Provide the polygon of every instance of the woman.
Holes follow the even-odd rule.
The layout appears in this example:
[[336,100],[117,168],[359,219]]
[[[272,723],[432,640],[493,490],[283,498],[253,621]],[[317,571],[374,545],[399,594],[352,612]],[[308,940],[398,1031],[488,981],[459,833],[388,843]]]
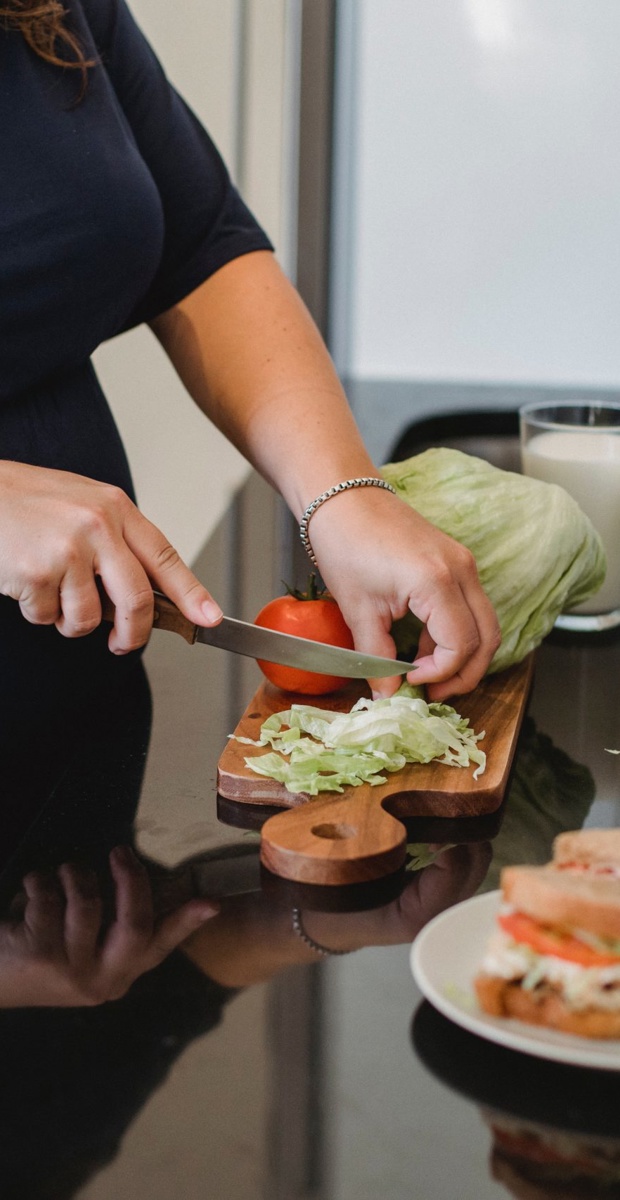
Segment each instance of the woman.
[[[89,645],[71,656],[77,676],[83,677],[83,661],[102,663],[100,583],[116,605],[116,619],[107,644],[120,657],[146,643],[152,622],[152,584],[166,592],[193,622],[208,625],[220,620],[221,609],[163,536],[133,505],[130,476],[116,429],[89,361],[100,342],[140,322],[149,322],[196,403],[284,497],[297,519],[330,487],[353,477],[377,480],[328,355],[301,301],[279,269],[267,239],[240,200],[211,141],[168,83],[123,0],[70,0],[65,14],[56,0],[4,0],[0,36],[0,395],[0,577],[2,642],[17,674],[23,661],[26,621],[37,628],[37,650],[52,663],[66,659],[56,632]],[[342,610],[359,650],[394,657],[391,623],[410,608],[424,624],[414,678],[436,699],[470,690],[481,679],[499,643],[499,628],[469,553],[374,482],[333,496],[314,511],[308,532],[322,575]],[[399,684],[396,678],[372,683],[377,692],[392,693]]]

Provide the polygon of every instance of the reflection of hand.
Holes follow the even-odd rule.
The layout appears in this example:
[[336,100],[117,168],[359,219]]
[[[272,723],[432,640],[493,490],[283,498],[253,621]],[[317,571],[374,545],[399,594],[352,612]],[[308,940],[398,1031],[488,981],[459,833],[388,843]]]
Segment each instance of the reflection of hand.
[[[312,542],[324,579],[339,604],[359,651],[393,657],[396,652],[390,630],[393,623],[411,610],[423,624],[414,671],[409,677],[411,683],[427,685],[428,698],[437,700],[471,691],[483,676],[502,639],[494,610],[479,582],[474,558],[466,548],[430,524],[406,504],[382,490],[367,488],[344,493],[318,509],[311,521]],[[374,691],[389,694],[397,688],[400,679],[371,681]]]
[[361,947],[367,945],[384,945],[411,942],[424,925],[439,913],[473,894],[484,878],[491,859],[491,845],[487,841],[451,846],[439,853],[430,865],[415,873],[396,900],[380,908],[352,914],[304,912],[303,921],[307,932],[318,942],[332,949]]
[[151,890],[145,870],[127,845],[114,849],[109,858],[115,893],[115,915],[111,924],[104,926],[103,901],[95,873],[64,863],[55,875],[34,872],[24,877],[23,892],[14,900],[12,920],[0,923],[0,1007],[43,1006],[91,1006],[122,997],[137,978],[160,963],[175,947],[217,912],[217,905],[205,899],[190,900],[157,924],[154,919]]
[[[397,899],[382,907],[355,913],[302,910],[303,929],[313,941],[331,951],[355,950],[363,947],[409,943],[429,920],[443,910],[473,894],[483,880],[491,858],[491,847],[487,841],[449,847],[438,854],[434,862],[413,875]],[[317,954],[294,931],[291,908],[283,908],[280,901],[262,892],[222,898],[220,914],[192,936],[182,949],[207,975],[226,986],[241,987],[269,978],[291,964],[317,962]]]
[[222,615],[217,605],[158,529],[145,518],[121,489],[66,472],[7,461],[0,463],[0,593],[17,600],[25,618],[33,624],[54,625],[66,637],[78,637],[91,632],[101,622],[102,610],[96,581],[99,577],[117,612],[109,641],[110,650],[120,654],[146,644],[153,622],[152,583],[160,587],[195,624],[211,625]]
[[401,935],[400,940],[412,940],[424,925],[440,912],[472,896],[485,878],[492,856],[492,848],[489,841],[450,846],[438,855],[432,864],[420,872],[404,890],[394,905],[394,932]]

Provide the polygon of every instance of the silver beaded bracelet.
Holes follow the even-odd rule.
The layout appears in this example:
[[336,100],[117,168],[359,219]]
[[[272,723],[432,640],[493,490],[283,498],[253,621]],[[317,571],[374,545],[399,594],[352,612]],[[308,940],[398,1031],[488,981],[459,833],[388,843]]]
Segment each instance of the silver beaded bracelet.
[[353,951],[347,950],[328,949],[312,939],[306,932],[303,926],[301,916],[301,912],[299,908],[292,908],[292,923],[293,929],[297,936],[311,949],[316,953],[322,956],[334,956],[345,955]]
[[381,477],[359,477],[346,480],[335,485],[325,491],[310,503],[303,514],[299,527],[301,541],[312,562],[318,566],[309,538],[308,529],[310,519],[319,507],[334,496],[347,490],[364,487],[376,487],[384,489],[396,494],[395,488]]

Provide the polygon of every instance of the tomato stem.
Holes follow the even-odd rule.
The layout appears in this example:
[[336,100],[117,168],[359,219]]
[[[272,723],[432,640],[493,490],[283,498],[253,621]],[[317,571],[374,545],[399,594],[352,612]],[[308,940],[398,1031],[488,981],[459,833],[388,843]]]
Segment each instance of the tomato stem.
[[331,599],[330,592],[324,587],[319,587],[317,583],[317,577],[315,572],[311,572],[308,577],[306,591],[297,588],[293,588],[284,581],[282,582],[287,594],[301,601],[307,601]]

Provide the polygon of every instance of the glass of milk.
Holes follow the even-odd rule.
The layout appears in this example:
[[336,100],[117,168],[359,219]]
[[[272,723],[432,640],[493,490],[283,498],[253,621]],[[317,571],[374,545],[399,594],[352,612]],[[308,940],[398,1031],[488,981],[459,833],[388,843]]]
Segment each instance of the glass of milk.
[[520,408],[520,437],[523,474],[561,486],[573,496],[601,536],[607,556],[607,572],[605,580],[598,592],[579,608],[558,618],[558,627],[579,630],[599,630],[620,625],[620,403],[585,401],[575,401],[560,403],[534,403]]

